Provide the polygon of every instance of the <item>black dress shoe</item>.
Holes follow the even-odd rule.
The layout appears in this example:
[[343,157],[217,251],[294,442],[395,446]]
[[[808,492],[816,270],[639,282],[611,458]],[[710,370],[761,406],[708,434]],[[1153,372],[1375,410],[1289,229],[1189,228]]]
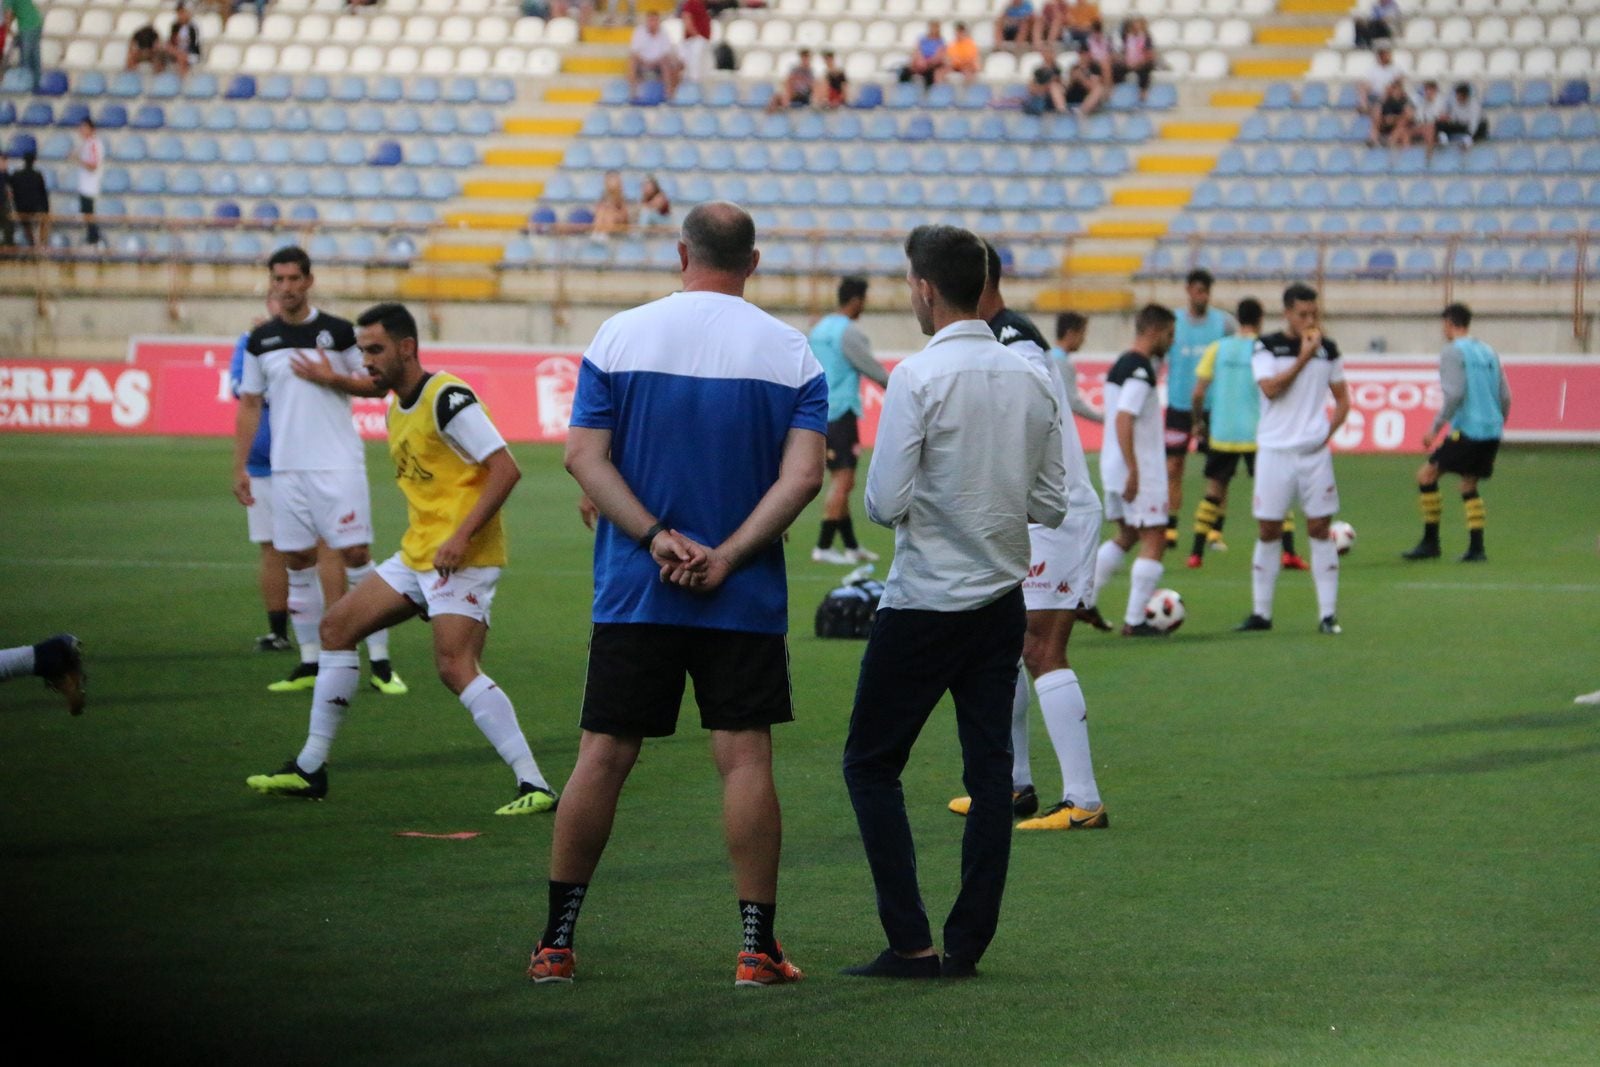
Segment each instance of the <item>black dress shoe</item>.
[[891,949],[886,949],[878,957],[867,963],[842,969],[841,974],[848,976],[880,978],[935,979],[941,976],[939,956],[928,956],[909,958],[898,955]]

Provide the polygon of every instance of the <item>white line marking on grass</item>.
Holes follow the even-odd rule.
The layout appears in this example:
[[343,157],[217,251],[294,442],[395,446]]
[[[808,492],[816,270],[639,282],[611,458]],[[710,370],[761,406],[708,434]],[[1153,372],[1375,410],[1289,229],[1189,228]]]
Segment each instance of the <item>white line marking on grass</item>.
[[1397,588],[1416,590],[1539,592],[1580,594],[1600,592],[1600,585],[1575,583],[1553,584],[1499,582],[1495,583],[1443,582],[1397,582]]

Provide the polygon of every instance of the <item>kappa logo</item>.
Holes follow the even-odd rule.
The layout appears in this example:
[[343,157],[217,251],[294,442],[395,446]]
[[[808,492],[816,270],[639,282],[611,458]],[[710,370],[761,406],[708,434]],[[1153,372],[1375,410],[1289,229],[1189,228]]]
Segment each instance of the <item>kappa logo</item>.
[[332,697],[329,702],[333,705],[347,708],[351,705],[348,699],[341,697]]
[[470,593],[470,592],[465,595],[464,600],[468,603],[475,606],[479,605],[480,602],[475,593]]
[[449,580],[448,576],[439,576],[432,586],[432,591],[438,591],[443,589],[447,584]]
[[1070,583],[1063,581],[1057,584],[1056,590],[1057,594],[1064,595],[1070,594],[1071,590]]
[[1041,562],[1030,566],[1028,573],[1028,577],[1040,577],[1045,571],[1047,566],[1047,562]]
[[352,511],[338,518],[338,525],[343,526],[347,526],[355,524],[357,519],[357,512]]
[[448,406],[452,409],[458,409],[469,401],[469,394],[462,392],[454,392],[449,398],[447,402]]
[[1015,326],[1009,325],[1005,325],[1002,329],[998,339],[1000,343],[1007,344],[1021,336],[1021,332]]

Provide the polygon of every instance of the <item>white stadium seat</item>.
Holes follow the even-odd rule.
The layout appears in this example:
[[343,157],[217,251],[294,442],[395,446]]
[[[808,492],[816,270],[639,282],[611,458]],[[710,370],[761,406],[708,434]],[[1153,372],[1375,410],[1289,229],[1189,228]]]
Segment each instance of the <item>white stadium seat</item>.
[[1583,38],[1587,43],[1594,44],[1600,44],[1600,15],[1596,15],[1588,19],[1584,29]]
[[802,22],[795,28],[794,41],[799,46],[814,48],[820,48],[828,42],[828,33],[826,25],[819,20],[811,19]]
[[487,13],[492,7],[491,0],[456,0],[455,9],[463,14],[474,15]]
[[451,14],[457,7],[456,0],[421,0],[419,7],[420,11],[441,15]]
[[1481,77],[1484,73],[1486,68],[1484,53],[1480,49],[1470,48],[1458,49],[1451,55],[1450,70],[1451,77],[1457,79],[1465,79]]
[[336,42],[346,44],[355,44],[369,37],[369,29],[368,20],[356,16],[347,15],[338,17],[333,23],[331,39]]
[[1534,9],[1533,0],[1498,0],[1498,11],[1503,15],[1513,16],[1531,11]]
[[836,50],[841,50],[854,48],[862,42],[863,25],[855,20],[841,19],[833,22],[829,44]]
[[538,77],[548,77],[554,75],[560,68],[560,54],[555,48],[541,47],[529,53],[526,69],[528,75]]
[[249,73],[269,73],[279,68],[279,57],[277,48],[272,44],[264,42],[257,42],[247,47],[240,64],[242,70]]
[[818,16],[826,18],[836,18],[844,13],[845,7],[845,0],[818,0],[813,6],[813,12]]
[[1419,17],[1406,21],[1400,39],[1403,43],[1413,46],[1424,46],[1437,40],[1439,31],[1438,24],[1430,17]]
[[369,20],[355,19],[358,24],[366,21],[365,41],[375,44],[389,44],[399,41],[404,23],[399,18],[388,14],[376,16]]
[[757,79],[771,76],[774,70],[772,53],[757,48],[747,51],[741,63],[740,73],[744,76]]
[[1562,50],[1557,70],[1560,75],[1578,78],[1587,78],[1593,75],[1594,71],[1593,59],[1588,48],[1581,46],[1573,46]]
[[475,21],[464,16],[456,15],[445,18],[440,24],[438,38],[442,43],[463,44],[473,39]]
[[518,44],[536,44],[544,40],[545,23],[541,18],[525,17],[517,20],[512,28],[511,41]]
[[1225,53],[1217,50],[1209,50],[1199,54],[1195,61],[1193,69],[1193,76],[1198,79],[1219,79],[1225,77],[1229,70],[1229,61]]
[[1016,75],[1016,57],[1008,52],[992,52],[985,58],[983,71],[984,77],[990,80],[1013,80]]
[[349,69],[352,73],[363,74],[379,73],[385,70],[386,50],[374,44],[357,46],[350,55]]
[[130,37],[134,32],[151,21],[148,15],[142,11],[124,11],[117,18],[113,35],[120,38]]
[[423,52],[420,67],[421,72],[425,74],[440,75],[451,73],[455,66],[455,53],[453,49],[443,45],[435,45],[429,47]]
[[387,52],[386,72],[395,75],[402,75],[414,73],[419,65],[419,58],[417,49],[408,45],[391,46]]
[[768,19],[761,27],[759,42],[763,47],[772,48],[780,48],[788,45],[792,35],[792,26],[786,19]]
[[126,63],[127,41],[112,41],[105,44],[101,51],[99,66],[104,69],[117,70],[122,70]]
[[1173,50],[1163,54],[1162,59],[1167,70],[1175,77],[1184,77],[1190,73],[1192,66],[1192,58],[1190,53],[1180,50]]
[[452,67],[452,72],[456,72],[468,74],[477,74],[487,70],[490,64],[490,53],[488,49],[479,45],[471,45],[460,50]]
[[869,47],[880,49],[892,47],[897,43],[897,31],[895,24],[884,20],[873,22],[867,26],[863,42]]
[[332,21],[327,15],[314,13],[304,16],[300,21],[295,34],[294,40],[311,44],[327,41],[331,32]]
[[1452,17],[1444,20],[1440,25],[1436,41],[1423,43],[1434,43],[1448,46],[1462,44],[1472,40],[1472,22],[1464,17]]
[[77,33],[82,37],[107,37],[112,36],[113,20],[110,13],[103,10],[95,9],[83,13],[79,21]]
[[408,18],[402,39],[408,43],[419,45],[425,45],[437,39],[438,33],[438,23],[433,17],[425,15],[419,15]]
[[1501,77],[1514,76],[1519,72],[1521,63],[1520,54],[1515,48],[1499,48],[1490,53],[1486,67],[1486,74],[1490,77]]
[[62,65],[68,69],[77,70],[91,69],[97,66],[99,59],[99,48],[95,42],[83,40],[77,40],[69,43],[63,56]]
[[346,0],[312,0],[312,12],[319,12],[325,15],[331,15],[342,13],[347,7]]
[[1530,78],[1547,77],[1556,72],[1556,57],[1554,51],[1549,48],[1539,47],[1523,53],[1521,66],[1523,75]]
[[1555,18],[1550,21],[1547,39],[1557,44],[1565,44],[1582,39],[1580,24],[1576,17],[1568,15]]
[[1506,19],[1496,16],[1492,16],[1479,20],[1475,29],[1475,40],[1481,46],[1491,46],[1505,43],[1509,36],[1509,27]]
[[1219,25],[1216,36],[1216,45],[1225,48],[1237,48],[1247,46],[1253,40],[1249,22],[1243,19],[1228,19]]
[[1175,17],[1190,18],[1197,16],[1201,11],[1201,0],[1168,0],[1167,13]]
[[917,17],[920,13],[920,0],[884,0],[883,10],[886,15],[901,19],[911,19]]
[[726,24],[723,33],[723,40],[731,47],[737,50],[749,47],[755,43],[759,35],[759,27],[754,20],[747,18],[737,18]]
[[60,8],[52,8],[44,12],[43,34],[47,37],[64,37],[72,35],[78,27],[78,13]]
[[1444,75],[1448,72],[1450,63],[1450,53],[1442,49],[1428,49],[1419,56],[1414,71],[1416,75],[1425,78],[1436,78]]
[[1336,79],[1341,77],[1343,57],[1341,53],[1328,49],[1323,49],[1314,54],[1308,74],[1312,79]]
[[926,24],[913,21],[899,23],[898,46],[905,49],[909,49],[915,46],[917,42],[926,32]]
[[239,68],[241,64],[244,50],[242,46],[230,41],[221,41],[211,46],[206,57],[206,61],[214,70],[224,72],[231,72]]
[[568,17],[550,19],[546,24],[544,40],[548,43],[556,46],[569,45],[575,43],[579,35],[579,28],[575,19]]
[[492,68],[495,74],[509,76],[522,75],[528,54],[525,49],[514,45],[508,45],[496,50]]
[[877,53],[873,52],[858,51],[850,54],[843,64],[847,77],[853,82],[863,82],[876,76],[878,69],[878,60]]
[[1216,40],[1216,25],[1208,19],[1189,19],[1182,24],[1181,43],[1184,47],[1193,48],[1201,48],[1209,46]]
[[1533,45],[1545,39],[1545,25],[1541,18],[1525,16],[1517,19],[1511,31],[1510,41],[1520,45]]

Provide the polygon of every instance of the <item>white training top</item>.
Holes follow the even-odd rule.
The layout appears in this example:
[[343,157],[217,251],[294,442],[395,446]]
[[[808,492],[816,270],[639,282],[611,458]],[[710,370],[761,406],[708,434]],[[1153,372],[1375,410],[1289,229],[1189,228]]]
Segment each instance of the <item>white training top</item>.
[[255,329],[248,338],[239,393],[265,396],[271,428],[271,463],[274,472],[325,470],[365,470],[364,450],[351,416],[351,397],[338,390],[302,379],[293,372],[292,361],[296,356],[317,360],[320,347],[335,370],[348,375],[364,373],[364,364],[350,323],[314,309],[303,323],[289,324],[275,318]]
[[658,63],[676,51],[675,46],[664,30],[651,34],[646,25],[640,24],[633,32],[630,44],[630,52],[644,63]]
[[[77,167],[77,188],[80,196],[99,197],[104,169],[104,156],[103,147],[98,137],[91,136],[79,146],[76,153]],[[91,164],[95,165],[95,169],[88,169]]]
[[1101,505],[1099,496],[1092,482],[1086,456],[1072,412],[1071,397],[1057,361],[1031,339],[1021,338],[1005,344],[1007,348],[1023,357],[1048,380],[1059,405],[1063,459],[1065,466],[1069,513],[1076,513],[1081,509],[1099,509]]
[[[1331,383],[1343,382],[1345,378],[1337,347],[1325,341],[1303,368],[1288,389],[1272,400],[1262,393],[1260,418],[1257,429],[1257,448],[1313,453],[1323,447],[1331,429],[1327,411]],[[1294,364],[1298,350],[1298,340],[1280,332],[1258,339],[1252,359],[1252,374],[1258,383],[1283,372]]]
[[1165,458],[1163,410],[1156,384],[1156,372],[1152,361],[1141,353],[1130,351],[1120,356],[1108,373],[1104,391],[1105,423],[1100,462],[1102,483],[1107,493],[1120,493],[1127,483],[1129,464],[1123,454],[1116,427],[1118,413],[1125,412],[1133,416],[1133,444],[1141,488],[1152,488],[1165,478]]

